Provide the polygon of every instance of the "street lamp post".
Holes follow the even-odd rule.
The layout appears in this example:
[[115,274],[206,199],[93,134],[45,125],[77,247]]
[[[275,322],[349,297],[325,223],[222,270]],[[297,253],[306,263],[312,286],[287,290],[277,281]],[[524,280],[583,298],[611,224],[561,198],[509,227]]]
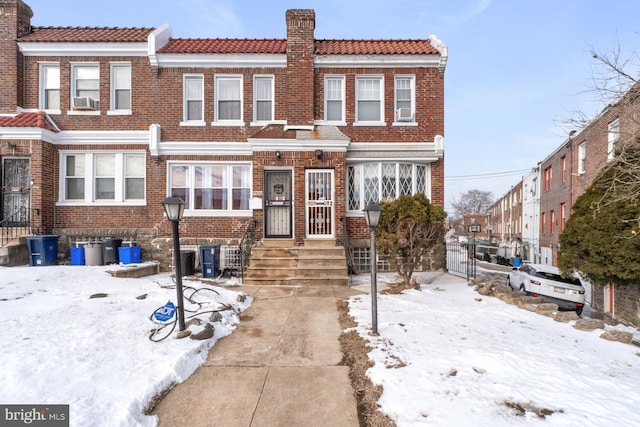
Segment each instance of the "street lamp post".
[[182,218],[185,207],[185,202],[175,195],[165,199],[162,203],[167,217],[172,222],[173,232],[173,240],[174,260],[176,280],[177,296],[177,306],[179,326],[179,330],[181,331],[185,330],[184,307],[181,266],[179,234],[179,222]]
[[370,237],[371,241],[370,245],[371,259],[371,292],[372,314],[372,331],[374,335],[378,335],[377,318],[377,274],[376,239],[375,231],[378,225],[383,208],[376,203],[371,202],[365,207],[364,212],[367,225],[370,230]]

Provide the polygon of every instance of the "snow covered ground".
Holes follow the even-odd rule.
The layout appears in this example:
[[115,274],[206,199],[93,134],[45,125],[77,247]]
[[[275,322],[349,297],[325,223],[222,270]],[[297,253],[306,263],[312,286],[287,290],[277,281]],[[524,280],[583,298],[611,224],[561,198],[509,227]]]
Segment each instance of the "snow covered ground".
[[[356,329],[372,346],[370,356],[376,363],[368,372],[374,383],[381,384],[384,388],[380,403],[384,411],[400,426],[507,426],[522,425],[567,426],[640,426],[640,348],[633,345],[607,341],[598,337],[604,330],[586,332],[572,328],[574,322],[562,323],[506,303],[496,298],[480,296],[462,279],[446,275],[429,284],[433,276],[418,276],[421,290],[409,290],[400,295],[379,295],[377,304],[379,336],[371,336],[370,331],[372,319],[370,295],[351,297],[350,312],[359,325]],[[391,275],[379,275],[379,282],[395,280]],[[617,325],[616,329],[637,333],[635,329]]]
[[[374,382],[384,385],[381,408],[401,426],[511,426],[515,425],[580,426],[640,425],[640,348],[598,338],[602,331],[586,332],[518,308],[491,297],[481,297],[459,277],[433,274],[417,276],[423,290],[378,296],[378,337],[371,336],[371,306],[369,294],[350,298],[351,313],[360,325],[356,328],[372,345],[370,356],[377,363],[368,371]],[[198,292],[194,298],[203,304],[186,306],[203,314],[195,316],[207,321],[212,311],[231,306],[215,325],[215,334],[211,340],[174,339],[176,330],[165,340],[153,343],[148,336],[156,324],[149,319],[153,311],[176,299],[171,276],[163,274],[136,279],[115,279],[105,271],[115,267],[54,266],[34,267],[0,268],[0,339],[4,346],[0,356],[0,404],[70,404],[71,426],[154,426],[158,419],[143,414],[153,396],[172,383],[184,382],[205,359],[208,351],[218,339],[232,332],[239,319],[238,314],[249,306],[251,298],[239,303],[236,279],[225,282],[224,286]],[[368,275],[355,276],[353,286],[365,289],[370,286]],[[185,296],[194,291],[190,288],[212,287],[185,280]],[[393,274],[379,274],[379,284],[396,281]],[[535,412],[550,411],[543,420]],[[193,333],[202,330],[202,326],[190,326]],[[89,298],[99,292],[107,295],[101,298]]]

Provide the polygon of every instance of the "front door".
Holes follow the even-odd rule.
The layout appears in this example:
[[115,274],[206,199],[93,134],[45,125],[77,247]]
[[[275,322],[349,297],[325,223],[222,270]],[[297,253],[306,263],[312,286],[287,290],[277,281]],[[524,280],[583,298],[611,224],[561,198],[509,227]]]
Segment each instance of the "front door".
[[292,174],[290,170],[266,170],[264,182],[264,197],[265,237],[270,238],[292,238]]
[[306,171],[306,236],[309,238],[330,238],[334,237],[334,170],[323,170],[313,169]]
[[2,179],[1,212],[3,223],[9,226],[18,227],[25,227],[29,225],[30,181],[30,162],[28,158],[16,158],[6,157],[2,159]]

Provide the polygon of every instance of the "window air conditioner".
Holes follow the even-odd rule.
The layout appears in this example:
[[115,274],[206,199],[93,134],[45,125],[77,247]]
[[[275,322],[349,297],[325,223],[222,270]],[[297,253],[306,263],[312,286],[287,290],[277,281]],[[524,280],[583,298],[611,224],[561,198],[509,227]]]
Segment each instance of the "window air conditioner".
[[94,111],[98,109],[98,101],[89,97],[73,97],[73,110],[92,110]]
[[397,121],[401,121],[408,122],[413,120],[413,117],[412,113],[411,108],[399,108],[397,111]]

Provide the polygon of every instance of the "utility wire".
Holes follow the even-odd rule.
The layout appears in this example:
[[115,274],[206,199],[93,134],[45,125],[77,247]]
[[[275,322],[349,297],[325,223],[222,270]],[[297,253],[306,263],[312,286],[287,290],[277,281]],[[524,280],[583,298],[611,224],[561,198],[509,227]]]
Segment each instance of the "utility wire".
[[472,179],[476,179],[487,178],[485,179],[504,177],[510,176],[519,175],[526,172],[528,172],[532,169],[528,169],[516,170],[512,171],[498,172],[484,174],[466,175],[449,176],[445,176],[445,180],[455,180]]

